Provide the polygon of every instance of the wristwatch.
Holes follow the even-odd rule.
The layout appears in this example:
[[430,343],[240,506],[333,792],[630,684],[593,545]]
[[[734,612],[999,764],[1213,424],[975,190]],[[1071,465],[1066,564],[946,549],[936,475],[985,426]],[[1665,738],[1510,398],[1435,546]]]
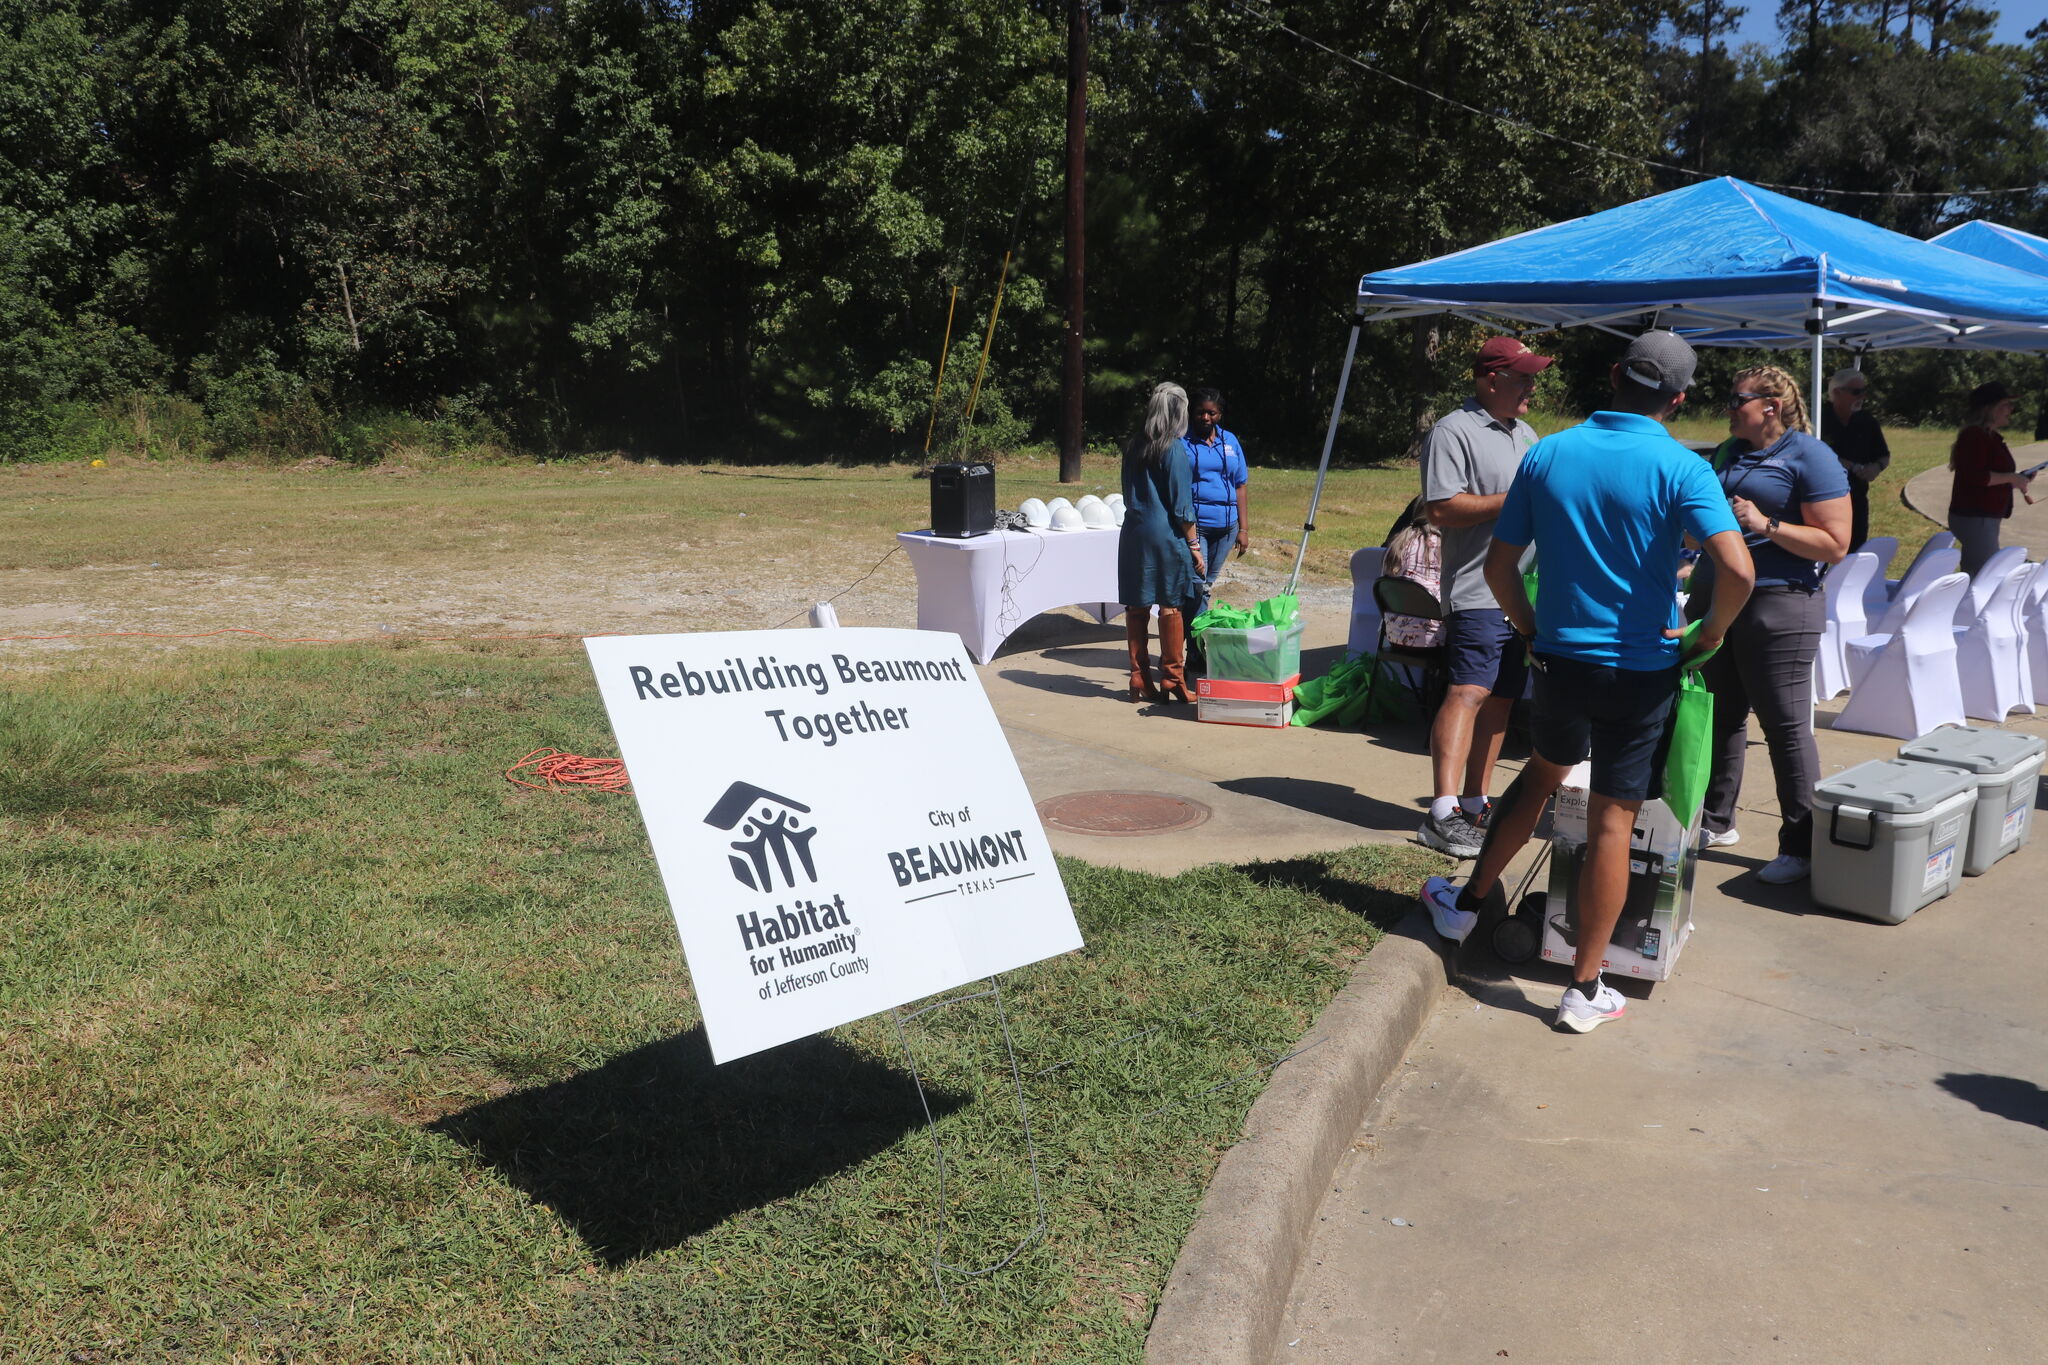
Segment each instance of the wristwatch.
[[1780,529],[1780,519],[1774,516],[1768,519],[1765,528],[1765,533],[1767,537],[1774,535]]

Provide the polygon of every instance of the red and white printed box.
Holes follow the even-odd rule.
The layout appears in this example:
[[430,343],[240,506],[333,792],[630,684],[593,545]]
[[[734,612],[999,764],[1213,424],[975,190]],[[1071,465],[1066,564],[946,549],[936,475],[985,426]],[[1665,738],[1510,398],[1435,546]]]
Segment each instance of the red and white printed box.
[[1285,728],[1291,723],[1293,708],[1292,700],[1260,701],[1199,696],[1197,700],[1197,720],[1203,722],[1269,728]]
[[1250,701],[1273,704],[1291,702],[1301,674],[1297,673],[1283,681],[1275,683],[1255,682],[1205,677],[1197,680],[1197,693],[1200,698],[1221,700]]

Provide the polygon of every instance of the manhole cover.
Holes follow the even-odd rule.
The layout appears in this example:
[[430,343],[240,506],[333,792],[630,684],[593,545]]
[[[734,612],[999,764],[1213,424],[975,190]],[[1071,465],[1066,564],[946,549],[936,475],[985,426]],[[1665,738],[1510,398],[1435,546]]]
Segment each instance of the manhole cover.
[[1041,819],[1047,827],[1070,833],[1105,836],[1131,836],[1167,833],[1196,827],[1210,819],[1211,810],[1202,803],[1162,793],[1126,791],[1098,791],[1071,794],[1047,799],[1036,806]]

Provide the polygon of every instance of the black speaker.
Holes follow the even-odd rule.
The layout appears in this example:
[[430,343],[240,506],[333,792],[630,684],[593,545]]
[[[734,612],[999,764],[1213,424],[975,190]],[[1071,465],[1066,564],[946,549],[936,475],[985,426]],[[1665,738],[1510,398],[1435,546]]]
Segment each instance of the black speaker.
[[943,463],[933,467],[930,474],[930,502],[931,528],[936,536],[966,538],[987,534],[994,528],[996,504],[994,469],[988,464]]

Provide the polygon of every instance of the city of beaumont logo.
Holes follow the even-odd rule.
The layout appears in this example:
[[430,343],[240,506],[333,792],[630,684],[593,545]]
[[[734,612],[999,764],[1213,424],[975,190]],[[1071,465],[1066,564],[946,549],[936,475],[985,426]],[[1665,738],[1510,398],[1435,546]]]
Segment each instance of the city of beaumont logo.
[[[793,894],[799,883],[817,884],[818,871],[811,847],[818,829],[807,804],[744,781],[734,781],[703,820],[710,827],[739,834],[729,845],[728,866],[735,880],[748,890],[764,894],[775,892],[778,884]],[[790,970],[825,958],[846,957],[823,971],[795,972],[762,984],[759,992],[762,999],[815,985],[830,977],[867,971],[866,957],[854,956],[857,933],[842,893],[834,893],[828,901],[792,895],[768,909],[747,911],[734,917],[755,976],[769,976],[779,967]]]

